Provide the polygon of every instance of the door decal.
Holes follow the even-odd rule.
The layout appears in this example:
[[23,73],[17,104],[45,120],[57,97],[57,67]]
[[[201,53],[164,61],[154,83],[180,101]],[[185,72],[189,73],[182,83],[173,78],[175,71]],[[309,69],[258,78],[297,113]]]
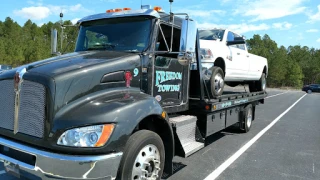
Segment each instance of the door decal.
[[[156,71],[156,80],[155,85],[158,89],[157,92],[179,92],[181,87],[180,88],[181,84],[182,76],[182,72],[163,71]],[[172,81],[177,82],[178,80],[178,83],[170,84],[166,83],[169,81]]]

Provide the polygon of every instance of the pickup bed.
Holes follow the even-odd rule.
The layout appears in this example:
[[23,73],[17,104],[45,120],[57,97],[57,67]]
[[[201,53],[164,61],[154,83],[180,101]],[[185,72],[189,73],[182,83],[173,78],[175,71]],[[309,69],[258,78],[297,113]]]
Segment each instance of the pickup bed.
[[[200,42],[200,47],[202,50],[202,66],[209,69],[214,69],[214,71],[212,70],[211,80],[212,88],[216,91],[213,95],[217,96],[223,94],[223,87],[225,83],[232,87],[236,86],[240,84],[249,84],[250,92],[265,91],[266,85],[266,78],[268,74],[268,66],[266,58],[249,53],[243,37],[227,29],[212,29],[208,30],[199,30]],[[215,68],[211,67],[215,65]]]

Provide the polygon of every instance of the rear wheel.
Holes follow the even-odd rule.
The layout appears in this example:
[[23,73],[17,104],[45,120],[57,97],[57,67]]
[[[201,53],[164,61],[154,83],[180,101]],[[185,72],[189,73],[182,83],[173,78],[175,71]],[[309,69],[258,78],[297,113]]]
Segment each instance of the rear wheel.
[[213,97],[219,96],[222,95],[224,87],[224,75],[223,70],[219,67],[215,67],[217,66],[213,67],[212,68],[212,74],[210,79],[211,93]]
[[240,120],[240,130],[246,133],[247,132],[249,132],[252,125],[253,116],[253,112],[252,108],[253,109],[251,104],[250,104],[246,106],[242,114],[242,116]]
[[249,88],[250,92],[256,92],[261,91],[265,92],[266,90],[266,77],[265,73],[262,73],[261,77],[259,81],[250,82],[249,84]]
[[164,167],[165,155],[165,151],[163,143],[159,135],[151,131],[147,130],[142,130],[133,134],[129,139],[126,146],[120,165],[117,179],[122,180],[160,180],[163,172]]

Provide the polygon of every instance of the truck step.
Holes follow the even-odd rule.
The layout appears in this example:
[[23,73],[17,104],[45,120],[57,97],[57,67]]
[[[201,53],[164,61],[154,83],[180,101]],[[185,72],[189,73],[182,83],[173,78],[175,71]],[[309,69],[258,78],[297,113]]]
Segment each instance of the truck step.
[[183,157],[187,157],[204,147],[204,143],[198,142],[196,140],[196,126],[197,118],[194,116],[185,115],[181,115],[176,117],[170,118],[170,122],[175,130],[177,136],[179,140],[181,147],[183,151],[182,155]]

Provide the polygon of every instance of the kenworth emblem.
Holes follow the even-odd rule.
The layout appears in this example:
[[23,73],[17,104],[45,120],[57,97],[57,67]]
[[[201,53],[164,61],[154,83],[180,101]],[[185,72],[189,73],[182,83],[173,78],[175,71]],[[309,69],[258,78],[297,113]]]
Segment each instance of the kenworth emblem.
[[26,70],[26,68],[21,68],[17,70],[15,75],[14,78],[14,82],[15,100],[15,104],[14,121],[14,134],[17,134],[19,130],[19,115],[20,101],[20,97],[21,85],[23,81],[23,75],[25,74]]

